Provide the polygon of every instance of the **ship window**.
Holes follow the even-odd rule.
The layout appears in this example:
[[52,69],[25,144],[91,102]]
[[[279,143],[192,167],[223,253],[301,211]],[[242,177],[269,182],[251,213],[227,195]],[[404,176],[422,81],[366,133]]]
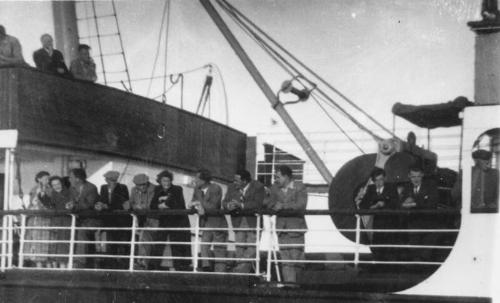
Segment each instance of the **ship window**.
[[471,155],[474,161],[471,172],[471,212],[476,213],[498,213],[499,189],[500,140],[500,128],[495,128],[487,131],[478,137],[473,146]]

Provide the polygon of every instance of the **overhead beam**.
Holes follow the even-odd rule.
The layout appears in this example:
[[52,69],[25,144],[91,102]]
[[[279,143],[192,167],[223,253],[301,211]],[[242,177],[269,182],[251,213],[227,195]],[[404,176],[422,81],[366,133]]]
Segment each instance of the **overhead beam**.
[[305,136],[293,120],[283,105],[279,100],[271,88],[238,41],[209,0],[199,0],[209,15],[237,55],[254,80],[285,124],[301,146],[309,158],[326,182],[331,183],[333,177],[326,165],[313,148]]

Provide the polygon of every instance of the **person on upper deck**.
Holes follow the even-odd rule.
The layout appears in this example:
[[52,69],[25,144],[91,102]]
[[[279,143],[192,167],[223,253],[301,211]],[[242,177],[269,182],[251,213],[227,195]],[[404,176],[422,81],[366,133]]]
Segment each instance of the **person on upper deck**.
[[[118,182],[120,172],[111,170],[106,172],[103,176],[105,180],[106,184],[102,185],[99,193],[100,201],[96,203],[96,210],[109,210],[113,211],[118,210],[124,210],[125,206],[124,203],[129,200],[129,194],[127,186]],[[131,227],[132,221],[131,217],[127,215],[128,216],[108,216],[104,217],[102,226],[106,227],[116,227],[118,228]],[[125,242],[130,241],[131,237],[130,231],[124,230],[108,230],[105,234],[110,241],[121,241]],[[117,255],[129,255],[129,245],[125,244],[111,244],[108,245],[110,253]],[[113,267],[127,267],[128,263],[127,259],[120,258],[116,260],[109,259],[106,263]]]
[[[251,262],[239,260],[243,258],[248,259],[254,259],[256,255],[256,235],[257,219],[255,215],[245,216],[237,216],[238,210],[251,211],[257,211],[261,210],[265,196],[265,192],[263,184],[257,181],[252,180],[250,172],[246,170],[238,170],[234,177],[234,181],[229,187],[223,201],[224,208],[230,211],[234,214],[231,218],[233,228],[248,229],[246,230],[235,230],[236,251],[235,255],[237,259],[237,266],[233,268],[233,272],[245,273],[249,273],[252,268]],[[243,245],[238,245],[238,243],[243,243]]]
[[43,47],[33,53],[33,59],[35,63],[37,68],[43,71],[53,73],[65,77],[72,77],[64,61],[63,54],[58,50],[53,48],[53,39],[51,35],[47,34],[43,34],[40,39]]
[[81,43],[78,47],[78,57],[71,62],[70,67],[70,71],[74,78],[87,81],[94,82],[97,80],[96,67],[94,61],[90,55],[90,46]]
[[[402,209],[429,210],[437,210],[439,196],[436,184],[430,180],[424,180],[424,174],[423,169],[416,165],[409,168],[409,176],[410,182],[405,187],[402,194],[403,198]],[[438,228],[440,218],[435,215],[418,214],[408,215],[407,225],[408,229],[431,229]],[[432,245],[436,244],[437,234],[429,232],[425,233],[421,232],[411,232],[408,237],[409,245]],[[430,260],[432,250],[419,248],[414,248],[412,253],[411,253],[413,260],[420,261]]]
[[[283,261],[282,268],[283,280],[286,282],[297,282],[297,278],[304,267],[304,263],[286,262],[291,261],[304,260],[305,239],[304,235],[307,229],[307,226],[304,215],[288,216],[280,216],[278,212],[276,223],[276,229],[280,245],[286,245],[280,247],[280,256]],[[307,201],[308,199],[307,190],[304,184],[293,179],[292,170],[287,166],[278,166],[276,174],[276,182],[271,189],[270,196],[264,201],[267,207],[277,211],[284,210],[305,211],[307,207]],[[288,229],[293,229],[301,231],[285,231]]]
[[[174,230],[160,231],[156,233],[156,238],[162,241],[168,240],[173,243],[171,245],[172,257],[191,257],[191,244],[185,244],[191,242],[190,224],[189,219],[187,214],[161,216],[159,220],[159,226],[165,228],[186,228],[186,230]],[[155,194],[151,202],[151,209],[164,210],[186,210],[186,206],[183,194],[183,190],[181,186],[173,185],[173,174],[165,169],[157,175],[157,181],[160,185],[155,188]],[[161,267],[170,267],[169,270],[189,270],[190,259],[173,259],[173,262],[162,262]],[[157,253],[163,252],[165,250],[159,249]],[[177,244],[174,242],[185,242],[181,244]],[[164,245],[159,245],[160,248],[164,248]]]
[[[208,229],[203,231],[201,239],[203,244],[200,247],[202,267],[204,271],[211,271],[210,260],[210,248],[213,242],[217,242],[214,245],[214,258],[222,258],[226,257],[226,246],[219,244],[227,241],[227,232],[222,230],[210,230],[210,228],[227,228],[225,217],[221,216],[213,216],[201,215],[200,220],[200,226]],[[222,191],[221,187],[215,183],[211,182],[212,178],[210,171],[201,168],[197,173],[194,181],[195,189],[189,207],[195,207],[200,213],[204,210],[221,210]],[[215,260],[214,271],[219,272],[226,272],[226,262],[221,260]]]
[[[379,168],[374,168],[370,175],[371,181],[374,183],[367,186],[366,192],[359,205],[359,209],[379,210],[394,209],[398,207],[398,195],[396,187],[391,184],[385,182],[385,178],[386,174],[384,169]],[[386,229],[396,227],[394,223],[394,217],[386,215],[380,216],[375,215],[373,220],[372,229]],[[372,244],[397,244],[392,241],[394,238],[392,233],[374,232],[372,239]],[[389,258],[391,249],[371,247],[375,259],[379,260]]]
[[476,164],[472,167],[471,178],[471,205],[472,209],[496,209],[498,206],[498,198],[499,170],[491,168],[491,163],[492,153],[486,150],[478,149],[471,154]]
[[[150,210],[151,202],[155,193],[156,186],[149,182],[149,177],[145,174],[141,173],[133,176],[133,182],[135,185],[130,192],[130,199],[124,206],[125,209],[142,210]],[[139,217],[139,227],[154,228],[159,227],[159,222],[157,218],[143,217]],[[141,230],[139,233],[139,242],[152,242],[156,231],[146,230]],[[152,245],[150,244],[142,244],[138,243],[138,256],[150,256]],[[138,258],[135,265],[136,269],[146,269],[150,268],[150,260],[142,258]]]
[[[70,194],[71,200],[68,204],[68,209],[77,210],[94,210],[96,203],[99,199],[97,188],[95,185],[87,181],[87,176],[85,170],[81,168],[74,168],[69,172],[69,177],[71,185],[70,190]],[[79,241],[87,241],[94,240],[96,231],[95,229],[83,230],[77,230],[76,235],[76,239]],[[89,218],[82,218],[77,222],[79,227],[88,227],[93,228],[98,227],[99,223],[97,219],[91,217]],[[87,254],[93,251],[93,246],[86,243],[75,243],[75,254]],[[87,265],[94,267],[97,264],[84,264],[89,260],[86,258],[75,258],[75,267],[83,267]]]
[[0,66],[15,65],[26,65],[22,53],[22,48],[20,43],[18,39],[14,37],[7,34],[4,26],[0,24]]

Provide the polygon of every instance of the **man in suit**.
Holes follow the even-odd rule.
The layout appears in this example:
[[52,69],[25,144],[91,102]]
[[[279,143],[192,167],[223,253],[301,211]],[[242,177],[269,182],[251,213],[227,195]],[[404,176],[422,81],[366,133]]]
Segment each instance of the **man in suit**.
[[[194,181],[195,187],[192,200],[189,206],[194,207],[200,210],[221,210],[222,190],[220,186],[211,182],[211,173],[205,169],[200,169],[197,173]],[[210,228],[227,228],[227,224],[224,216],[208,216],[205,214],[200,216],[200,227],[204,228],[201,239],[202,243],[200,247],[201,253],[202,268],[205,272],[211,270],[209,257],[210,257],[210,248],[212,242],[221,243],[226,242],[227,236],[227,232],[222,230],[210,230]],[[214,258],[226,258],[226,245],[214,244]],[[226,262],[222,260],[215,260],[214,265],[214,271],[219,272],[226,272]]]
[[[292,171],[289,166],[281,166],[277,168],[276,178],[276,182],[271,189],[270,194],[265,203],[267,207],[277,211],[284,210],[305,211],[307,206],[307,188],[300,182],[293,180]],[[304,215],[290,216],[281,216],[277,213],[276,228],[278,235],[279,244],[284,246],[280,246],[280,253],[281,259],[285,261],[304,260],[304,248],[305,240],[304,235],[307,227]],[[304,267],[303,263],[282,262],[282,272],[284,281],[293,283],[297,282],[297,277]],[[293,231],[289,232],[285,229],[299,229],[304,231]]]
[[[155,185],[149,182],[149,177],[145,174],[141,173],[133,176],[133,183],[136,185],[131,189],[129,201],[124,204],[124,208],[127,210],[131,209],[139,211],[144,210],[149,210],[151,206],[151,202],[155,194]],[[157,218],[143,217],[139,217],[139,226],[149,228],[159,228],[159,221]],[[156,231],[148,230],[141,230],[139,233],[139,242],[151,242]],[[138,243],[138,256],[150,256],[152,245],[150,244],[142,244]],[[151,263],[149,259],[138,258],[135,265],[136,269],[148,269]]]
[[[120,172],[111,170],[103,174],[106,184],[102,185],[100,189],[100,201],[96,205],[96,210],[112,210],[110,211],[125,210],[124,203],[129,200],[129,192],[127,186],[118,182]],[[127,227],[131,228],[132,220],[128,215],[126,216],[105,216],[102,225],[106,227],[116,227],[120,228]],[[109,230],[106,233],[110,241],[130,241],[131,237],[131,232],[126,230]],[[110,244],[108,247],[111,254],[118,255],[128,255],[130,250],[129,244]],[[108,259],[106,263],[112,267],[125,268],[128,266],[128,259],[118,258],[120,259]]]
[[[387,209],[393,209],[397,208],[398,201],[397,190],[392,184],[386,184],[385,179],[386,174],[384,170],[380,168],[375,168],[370,175],[371,181],[374,183],[367,186],[366,192],[359,205],[360,209],[380,210]],[[393,223],[398,221],[396,217],[386,215],[380,216],[375,215],[373,220],[372,229],[379,229],[398,228],[397,224]],[[395,244],[395,235],[390,233],[374,232],[372,239],[372,244]],[[378,248],[372,247],[371,250],[374,255],[374,259],[379,260],[390,260],[390,256],[391,248]]]
[[[86,180],[87,176],[85,170],[81,168],[75,168],[70,171],[69,176],[70,184],[71,182],[70,193],[71,200],[68,204],[66,208],[76,210],[94,210],[95,205],[99,198],[97,187]],[[96,230],[77,230],[76,235],[76,239],[79,241],[89,241],[95,239],[95,234]],[[94,218],[80,218],[78,221],[78,227],[98,227],[98,221]],[[86,243],[77,243],[75,246],[75,254],[87,254],[92,252],[92,246]],[[84,267],[89,259],[87,258],[75,258],[75,267]],[[92,267],[96,264],[87,264]]]
[[[255,215],[251,216],[238,216],[237,212],[241,210],[250,211],[259,211],[262,207],[265,196],[264,186],[260,182],[252,180],[251,175],[247,170],[241,170],[236,172],[234,179],[234,183],[230,185],[223,201],[224,208],[232,212],[231,220],[233,227],[242,230],[235,230],[236,251],[235,255],[237,259],[253,259],[256,255],[256,235],[257,219]],[[233,272],[244,273],[249,273],[252,267],[250,261],[237,260],[237,265],[233,268]],[[247,245],[237,245],[243,243]]]
[[[411,166],[409,173],[410,182],[403,191],[403,202],[401,205],[401,209],[432,210],[437,209],[439,196],[436,184],[430,180],[424,180],[424,174],[423,169],[419,166]],[[433,229],[439,227],[439,217],[434,215],[410,214],[408,217],[407,225],[409,229]],[[437,233],[425,233],[411,232],[408,237],[410,245],[435,245],[437,241]],[[432,249],[414,248],[411,254],[412,259],[416,261],[427,261],[431,259]]]
[[37,68],[43,71],[56,74],[57,75],[65,77],[72,77],[64,61],[64,58],[62,53],[53,47],[53,38],[48,34],[43,34],[40,39],[43,47],[33,53],[33,59],[35,63]]
[[[159,227],[170,228],[186,228],[182,230],[169,230],[156,232],[154,238],[161,242],[167,240],[171,242],[171,253],[172,257],[191,257],[191,247],[188,243],[190,242],[190,222],[187,214],[161,216],[159,222]],[[186,208],[182,186],[172,185],[173,175],[170,171],[164,170],[158,174],[157,179],[159,186],[156,187],[154,196],[151,202],[151,209],[162,210],[185,210]],[[185,271],[189,269],[190,259],[174,259],[172,260],[163,260],[160,266],[172,270],[178,270]],[[158,245],[156,251],[157,255],[163,252],[164,245]],[[181,244],[177,244],[174,242],[185,242]]]

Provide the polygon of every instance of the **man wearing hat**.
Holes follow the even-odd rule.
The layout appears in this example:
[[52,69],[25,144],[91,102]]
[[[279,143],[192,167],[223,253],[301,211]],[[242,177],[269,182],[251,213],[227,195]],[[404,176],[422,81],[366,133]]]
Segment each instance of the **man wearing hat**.
[[486,150],[478,149],[471,154],[476,164],[472,167],[471,178],[471,205],[472,209],[483,208],[489,208],[494,209],[498,207],[498,191],[499,173],[497,169],[492,169],[490,164],[492,153]]
[[[130,195],[130,199],[125,204],[125,209],[142,210],[150,210],[151,201],[155,193],[155,185],[149,182],[149,177],[145,174],[141,173],[134,176],[133,181],[135,185],[131,190]],[[159,225],[158,219],[150,218],[145,219],[139,218],[139,227],[146,227],[157,228]],[[153,241],[153,237],[154,231],[146,230],[139,231],[139,242],[149,242]],[[150,256],[151,254],[152,245],[146,244],[138,244],[138,252],[139,256]],[[137,269],[146,269],[149,267],[149,263],[147,259],[137,259],[136,265]]]
[[[114,211],[119,210],[124,210],[124,203],[129,200],[129,193],[126,185],[118,183],[120,173],[112,170],[105,173],[103,176],[105,180],[106,184],[101,186],[100,191],[100,202],[98,202],[97,209],[101,208]],[[121,215],[122,216],[109,216],[104,218],[104,227],[131,227],[132,222],[130,217]],[[109,237],[110,241],[130,241],[130,231],[124,230],[111,230],[107,232]],[[110,253],[118,255],[128,255],[129,245],[115,244],[110,245]],[[127,259],[118,258],[115,263],[117,267],[121,268],[128,265]]]

